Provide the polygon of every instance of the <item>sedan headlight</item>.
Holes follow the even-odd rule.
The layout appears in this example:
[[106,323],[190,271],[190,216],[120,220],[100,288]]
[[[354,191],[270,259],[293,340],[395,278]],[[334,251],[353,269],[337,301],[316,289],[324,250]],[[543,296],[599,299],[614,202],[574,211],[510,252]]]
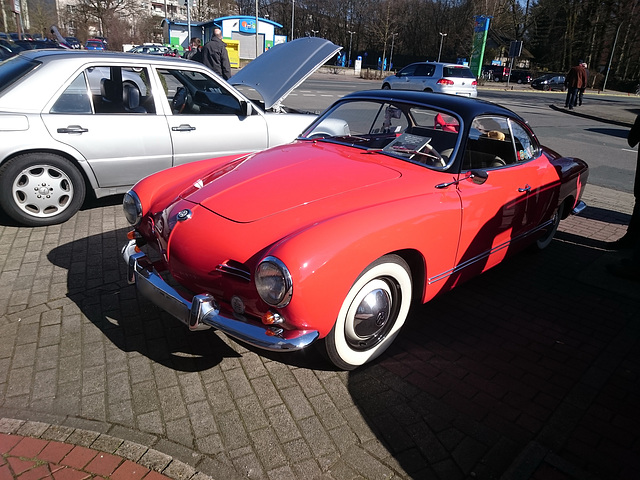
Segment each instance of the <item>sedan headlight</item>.
[[292,295],[292,280],[289,271],[282,261],[275,257],[269,256],[262,260],[256,269],[255,282],[258,293],[264,302],[271,306],[278,307],[284,307],[290,302]]
[[139,224],[142,217],[142,205],[139,198],[136,193],[132,189],[124,195],[123,204],[124,213],[127,220],[132,226],[136,226]]

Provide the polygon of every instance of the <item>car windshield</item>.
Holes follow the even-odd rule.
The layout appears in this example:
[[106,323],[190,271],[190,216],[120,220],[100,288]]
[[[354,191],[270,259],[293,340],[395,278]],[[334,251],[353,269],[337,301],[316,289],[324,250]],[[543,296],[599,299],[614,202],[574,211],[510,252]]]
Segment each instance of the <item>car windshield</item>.
[[455,157],[455,152],[459,143],[460,120],[450,113],[432,108],[404,103],[366,100],[340,102],[315,122],[301,137],[311,140],[335,143],[377,152],[432,167],[443,169],[451,165]]
[[23,58],[22,56],[14,56],[0,63],[0,93],[15,82],[19,80],[37,67],[40,63],[36,61]]

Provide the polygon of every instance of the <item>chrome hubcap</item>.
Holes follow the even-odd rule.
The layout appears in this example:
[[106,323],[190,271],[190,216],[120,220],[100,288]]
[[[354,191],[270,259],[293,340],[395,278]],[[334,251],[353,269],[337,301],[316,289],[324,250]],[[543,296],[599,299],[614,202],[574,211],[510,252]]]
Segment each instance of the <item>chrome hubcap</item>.
[[51,165],[34,165],[23,170],[16,178],[12,187],[12,194],[17,206],[24,212],[31,216],[42,218],[49,217],[59,214],[69,206],[74,194],[72,182],[64,171]]
[[377,279],[367,285],[366,290],[357,296],[345,324],[345,336],[347,341],[352,348],[360,350],[370,349],[381,341],[392,327],[396,314],[396,304],[394,300],[398,294],[397,288],[393,284]]

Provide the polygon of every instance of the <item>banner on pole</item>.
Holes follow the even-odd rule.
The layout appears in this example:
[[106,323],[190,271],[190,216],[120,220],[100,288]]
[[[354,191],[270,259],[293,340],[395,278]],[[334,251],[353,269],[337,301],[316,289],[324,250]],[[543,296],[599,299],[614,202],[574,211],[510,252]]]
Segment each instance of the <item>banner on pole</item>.
[[491,17],[487,16],[476,16],[474,19],[474,32],[472,50],[470,61],[470,68],[476,77],[480,78],[482,68],[484,53],[488,32]]

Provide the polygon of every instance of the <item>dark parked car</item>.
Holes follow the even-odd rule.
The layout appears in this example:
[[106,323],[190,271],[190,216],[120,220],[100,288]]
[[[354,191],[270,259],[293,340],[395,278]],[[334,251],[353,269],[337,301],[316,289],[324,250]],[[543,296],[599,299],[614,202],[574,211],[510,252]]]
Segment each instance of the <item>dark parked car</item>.
[[510,76],[510,82],[515,83],[521,84],[526,83],[530,83],[533,78],[531,72],[523,70],[512,70]]
[[506,81],[509,74],[509,67],[502,65],[485,65],[482,69],[483,73],[485,77],[496,82]]
[[74,49],[81,49],[82,47],[81,43],[80,42],[77,38],[72,36],[67,36],[69,37],[64,37],[70,47]]
[[25,40],[16,40],[14,43],[19,46],[26,50],[42,49],[55,48],[57,49],[62,48],[57,42],[49,41],[50,40],[45,41]]
[[540,90],[549,91],[556,90],[561,91],[565,91],[565,74],[546,74],[533,80],[531,83],[532,88]]

